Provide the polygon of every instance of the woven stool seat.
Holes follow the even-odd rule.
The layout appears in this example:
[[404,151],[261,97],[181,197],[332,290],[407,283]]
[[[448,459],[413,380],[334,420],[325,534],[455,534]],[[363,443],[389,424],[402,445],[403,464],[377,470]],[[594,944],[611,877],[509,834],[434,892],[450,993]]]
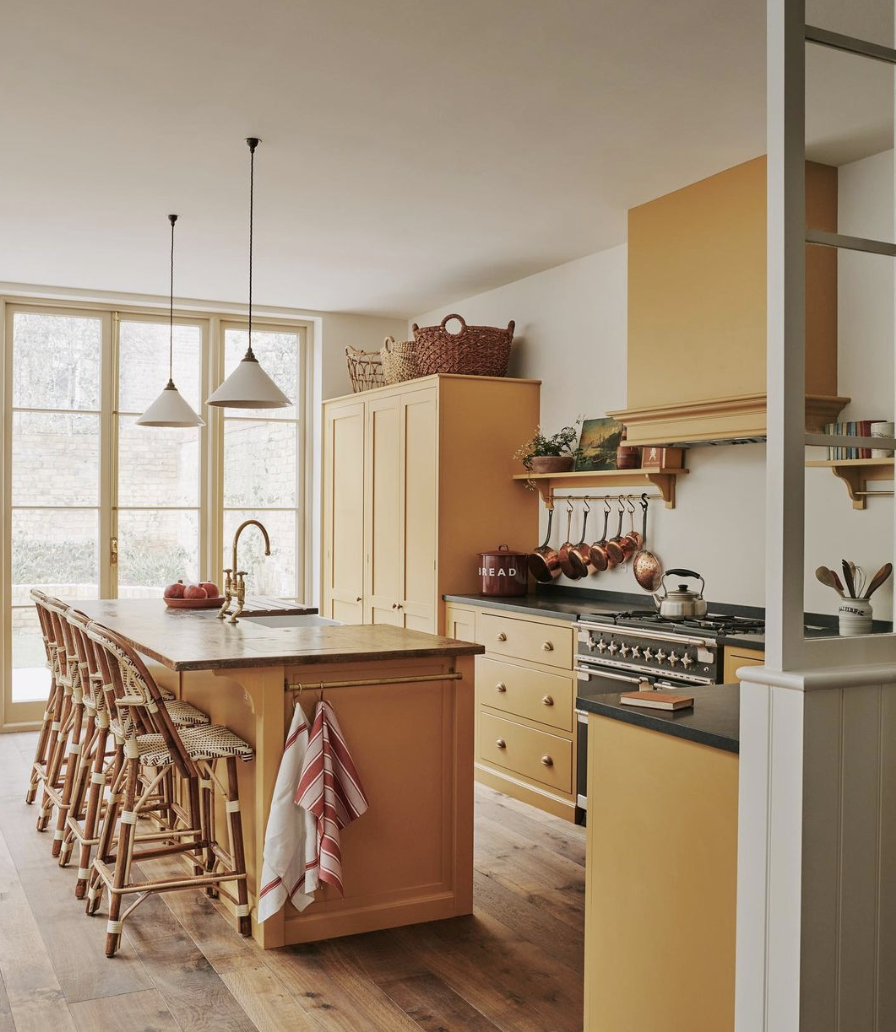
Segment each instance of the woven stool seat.
[[165,701],[166,708],[174,724],[179,727],[210,726],[211,718],[206,714],[187,702],[175,699]]
[[[197,761],[234,757],[247,762],[254,758],[253,748],[228,729],[219,725],[178,729],[178,733],[190,759]],[[155,767],[167,765],[172,761],[169,750],[161,734],[147,734],[139,736],[137,740],[140,751],[140,761],[144,764]]]

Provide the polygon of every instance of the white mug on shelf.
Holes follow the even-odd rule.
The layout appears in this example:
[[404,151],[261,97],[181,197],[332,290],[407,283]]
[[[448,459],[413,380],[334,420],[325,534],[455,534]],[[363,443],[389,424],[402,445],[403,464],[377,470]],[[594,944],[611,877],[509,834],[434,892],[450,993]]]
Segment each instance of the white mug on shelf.
[[851,636],[868,634],[872,633],[872,606],[870,600],[848,598],[844,598],[838,607],[839,625],[839,635],[844,636]]
[[[882,421],[876,421],[871,423],[871,436],[876,437],[893,438],[896,425],[894,422]],[[879,449],[875,448],[871,450],[871,458],[889,458],[893,456],[893,451],[888,449]]]

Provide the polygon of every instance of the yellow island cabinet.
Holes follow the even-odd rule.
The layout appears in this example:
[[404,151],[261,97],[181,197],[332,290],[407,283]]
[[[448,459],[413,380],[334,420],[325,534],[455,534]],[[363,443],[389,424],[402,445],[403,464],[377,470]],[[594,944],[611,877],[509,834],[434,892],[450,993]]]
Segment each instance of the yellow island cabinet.
[[739,685],[688,688],[695,698],[694,708],[674,712],[622,706],[618,694],[579,698],[578,706],[588,711],[588,787],[585,955],[585,1032],[734,1032]]
[[[155,679],[243,738],[255,749],[255,762],[239,763],[239,787],[254,938],[265,948],[312,941],[472,913],[473,875],[473,657],[483,647],[397,627],[337,626],[313,616],[243,618],[235,625],[216,619],[214,613],[166,609],[160,599],[77,602],[77,607],[130,643],[150,664]],[[342,831],[344,899],[327,885],[301,914],[290,905],[259,925],[254,908],[266,824],[287,732],[296,702],[310,715],[322,692],[334,707],[369,800],[369,811]]]

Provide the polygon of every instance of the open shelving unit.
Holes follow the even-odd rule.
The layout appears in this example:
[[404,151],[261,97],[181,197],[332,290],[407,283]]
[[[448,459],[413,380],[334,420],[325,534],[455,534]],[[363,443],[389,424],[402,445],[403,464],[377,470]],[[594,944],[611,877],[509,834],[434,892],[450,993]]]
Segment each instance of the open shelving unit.
[[868,484],[872,482],[889,481],[894,480],[894,458],[866,458],[843,460],[810,460],[806,462],[806,467],[829,468],[845,484],[854,509],[861,510],[866,508],[867,498],[878,496],[893,496],[893,490],[869,490]]
[[514,480],[531,482],[538,491],[546,505],[552,506],[555,491],[580,488],[612,491],[617,488],[636,488],[643,491],[648,485],[657,489],[667,508],[675,508],[677,478],[688,473],[687,468],[647,470],[642,469],[570,472],[543,474],[514,474]]

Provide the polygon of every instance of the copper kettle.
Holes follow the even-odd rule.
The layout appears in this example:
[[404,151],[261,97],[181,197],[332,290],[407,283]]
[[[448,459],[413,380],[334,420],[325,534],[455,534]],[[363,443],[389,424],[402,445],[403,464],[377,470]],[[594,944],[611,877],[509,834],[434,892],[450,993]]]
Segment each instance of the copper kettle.
[[[707,603],[703,597],[705,582],[703,577],[697,572],[684,569],[672,569],[665,572],[661,583],[662,593],[657,593],[653,596],[661,617],[669,619],[699,619],[706,615]],[[669,590],[666,584],[666,578],[671,576],[696,579],[700,581],[700,591],[689,590],[686,584],[679,584],[676,590]]]

